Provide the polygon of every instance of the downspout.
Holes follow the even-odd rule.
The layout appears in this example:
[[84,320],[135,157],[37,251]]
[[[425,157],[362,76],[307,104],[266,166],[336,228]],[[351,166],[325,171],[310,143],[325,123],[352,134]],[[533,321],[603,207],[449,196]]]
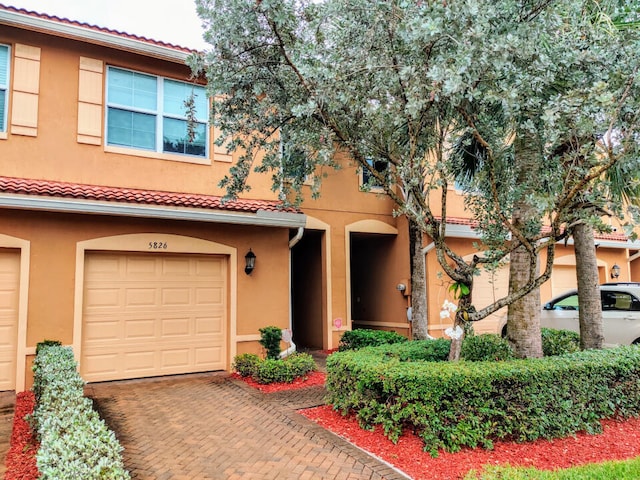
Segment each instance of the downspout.
[[[423,246],[422,252],[423,256],[426,256],[429,252],[435,248],[435,244],[436,243],[432,242],[431,243],[424,247]],[[425,260],[425,285],[427,297],[428,300],[428,282],[426,276],[427,269],[426,268],[426,257]],[[431,336],[427,333],[428,339],[432,339],[435,338]],[[427,331],[428,333],[428,322],[427,324]],[[427,323],[428,321],[428,313],[427,315]],[[427,305],[427,312],[428,310],[428,303]]]
[[436,243],[432,242],[431,243],[424,247],[422,250],[423,255],[425,255],[435,248],[435,244]]
[[[289,301],[290,305],[289,320],[289,330],[293,335],[293,309],[292,286],[292,248],[300,241],[303,236],[304,232],[304,227],[299,227],[297,232],[295,236],[289,240],[289,246],[289,291]],[[284,358],[288,356],[296,351],[296,347],[291,337],[290,345],[288,348],[280,353],[280,357]]]

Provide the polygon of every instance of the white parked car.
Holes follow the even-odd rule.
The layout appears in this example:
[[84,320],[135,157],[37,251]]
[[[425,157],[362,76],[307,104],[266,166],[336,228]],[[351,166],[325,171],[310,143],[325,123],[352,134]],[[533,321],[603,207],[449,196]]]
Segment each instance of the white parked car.
[[[602,309],[604,341],[605,346],[640,344],[640,283],[629,282],[609,283],[600,286]],[[578,304],[577,290],[571,290],[553,299],[545,304],[541,313],[541,327],[564,330],[571,330],[579,333]]]

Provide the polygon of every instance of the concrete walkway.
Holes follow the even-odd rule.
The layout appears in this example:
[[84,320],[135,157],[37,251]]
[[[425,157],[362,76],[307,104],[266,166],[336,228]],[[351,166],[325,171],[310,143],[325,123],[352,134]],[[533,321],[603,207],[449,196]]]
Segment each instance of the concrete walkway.
[[100,413],[114,431],[124,447],[124,459],[133,479],[218,479],[222,480],[251,479],[261,480],[274,479],[302,480],[307,479],[349,480],[372,479],[401,480],[407,477],[298,414],[296,410],[321,404],[325,391],[321,386],[271,394],[263,394],[226,374],[210,373],[128,381],[108,382],[87,385],[86,391]]

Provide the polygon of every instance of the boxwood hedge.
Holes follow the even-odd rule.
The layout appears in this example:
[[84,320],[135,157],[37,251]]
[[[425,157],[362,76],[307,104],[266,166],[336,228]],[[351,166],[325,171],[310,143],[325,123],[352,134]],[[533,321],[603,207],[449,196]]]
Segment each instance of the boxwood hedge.
[[382,426],[387,436],[396,442],[403,428],[410,428],[421,436],[425,443],[425,450],[436,456],[438,448],[454,452],[465,446],[491,448],[495,439],[523,441],[566,436],[582,430],[593,433],[601,430],[600,419],[616,416],[638,415],[640,411],[640,348],[634,346],[596,351],[585,351],[563,356],[538,359],[497,362],[439,362],[419,360],[409,351],[438,350],[434,341],[430,341],[366,348],[358,351],[338,352],[327,358],[327,402],[344,413],[355,412],[363,427]]
[[121,454],[122,448],[115,436],[92,408],[92,402],[83,395],[84,382],[77,371],[77,366],[71,348],[52,344],[39,344],[34,365],[34,393],[37,400],[32,420],[40,442],[36,458],[41,479],[114,479],[125,480],[130,478],[128,473],[124,468]]

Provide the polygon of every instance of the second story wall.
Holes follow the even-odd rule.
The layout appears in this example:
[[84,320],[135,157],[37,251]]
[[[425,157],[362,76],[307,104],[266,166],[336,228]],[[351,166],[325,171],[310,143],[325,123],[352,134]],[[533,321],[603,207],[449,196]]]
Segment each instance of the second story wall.
[[[205,155],[185,155],[162,152],[162,143],[159,152],[108,145],[107,132],[109,89],[119,79],[109,78],[114,72],[161,83],[158,106],[166,105],[162,96],[170,97],[169,86],[188,89],[192,85],[188,67],[182,64],[97,45],[17,28],[4,26],[0,31],[0,53],[6,52],[6,79],[4,88],[0,78],[0,91],[6,104],[4,126],[0,130],[0,175],[122,187],[221,195],[225,193],[216,185],[228,171],[232,158],[213,144],[214,132],[208,125],[200,127],[200,133],[206,134]],[[271,191],[270,178],[266,175],[251,174],[251,191],[244,195],[248,198],[274,199],[276,195]],[[208,114],[199,112],[199,117],[206,121]],[[166,126],[165,119],[160,119],[160,128]],[[125,116],[137,113],[125,111]],[[138,128],[134,121],[132,131]]]

